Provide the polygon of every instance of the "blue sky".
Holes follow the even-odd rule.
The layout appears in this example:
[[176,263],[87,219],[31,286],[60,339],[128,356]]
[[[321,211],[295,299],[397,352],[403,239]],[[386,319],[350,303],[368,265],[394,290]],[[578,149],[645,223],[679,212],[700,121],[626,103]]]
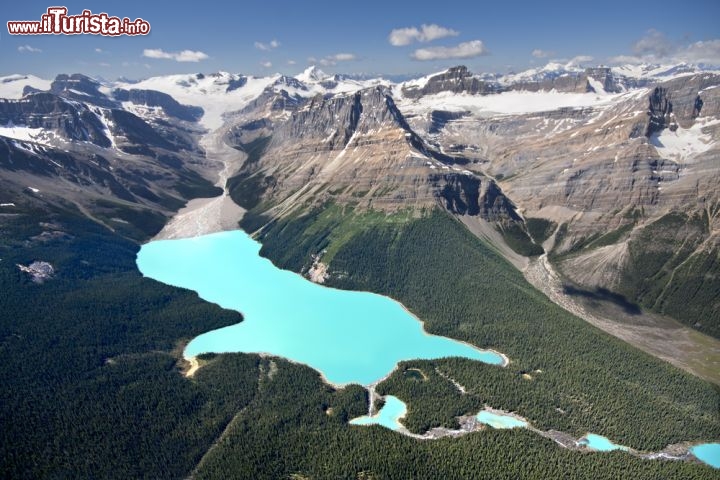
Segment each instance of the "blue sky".
[[[399,74],[427,73],[463,63],[475,72],[503,72],[541,66],[552,60],[597,64],[633,62],[670,63],[680,61],[720,64],[720,0],[596,1],[529,2],[500,0],[491,2],[467,1],[400,2],[368,0],[353,2],[267,1],[174,3],[170,10],[165,2],[127,0],[99,2],[84,1],[42,3],[35,1],[6,2],[2,9],[2,27],[0,35],[0,75],[27,73],[49,78],[59,73],[79,72],[111,79],[119,77],[139,78],[171,73],[226,71],[258,75],[280,72],[295,75],[314,62],[327,72]],[[83,9],[131,19],[141,17],[151,24],[151,34],[137,37],[104,37],[93,35],[62,36],[58,35],[18,36],[7,34],[6,21],[39,19],[49,6],[67,6],[69,14],[80,14]]]

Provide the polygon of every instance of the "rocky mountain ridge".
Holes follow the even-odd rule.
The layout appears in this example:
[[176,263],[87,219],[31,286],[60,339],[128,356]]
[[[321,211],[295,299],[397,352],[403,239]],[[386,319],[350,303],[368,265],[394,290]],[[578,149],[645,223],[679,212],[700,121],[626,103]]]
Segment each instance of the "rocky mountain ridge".
[[[544,250],[574,288],[612,290],[645,307],[677,316],[684,298],[697,309],[686,321],[720,312],[720,300],[716,299],[719,199],[720,75],[691,66],[587,68],[552,65],[519,74],[477,76],[462,66],[400,84],[323,73],[313,68],[296,77],[278,75],[262,78],[224,73],[157,77],[140,82],[102,83],[81,75],[59,76],[45,93],[31,86],[22,99],[0,102],[0,133],[10,157],[20,158],[19,149],[37,157],[66,148],[74,158],[110,158],[104,171],[129,193],[112,193],[122,200],[161,210],[169,206],[157,189],[181,173],[211,177],[214,169],[199,143],[203,130],[223,127],[227,143],[248,159],[227,185],[235,200],[267,221],[330,204],[388,212],[441,207],[460,217],[476,217],[497,234],[490,240],[511,245],[518,255],[536,255]],[[148,167],[119,179],[127,154]],[[544,222],[546,234],[530,242],[531,222]],[[97,174],[87,182],[99,191],[114,191]],[[45,173],[53,163],[36,158],[31,163]],[[4,162],[5,179],[18,167]],[[58,138],[39,137],[36,130],[55,134]]]
[[[599,101],[551,109],[529,104],[539,97],[506,91],[494,97],[509,99],[505,105],[465,94],[445,98],[440,94],[402,100],[399,104],[409,123],[427,142],[471,159],[469,169],[478,170],[497,179],[524,217],[550,222],[555,233],[544,245],[566,280],[589,292],[605,289],[620,294],[643,306],[681,319],[701,330],[718,333],[701,319],[718,317],[720,305],[717,296],[717,265],[720,231],[717,221],[720,210],[720,141],[720,76],[713,73],[693,73],[617,94],[594,97]],[[496,107],[505,108],[508,113],[488,113]],[[525,113],[510,113],[524,107]]]
[[[164,93],[139,90],[104,92],[100,83],[85,75],[59,75],[46,92],[33,87],[25,88],[22,99],[0,99],[0,176],[2,213],[19,214],[27,210],[44,209],[72,211],[87,216],[110,229],[134,238],[143,238],[158,232],[166,218],[194,196],[218,195],[221,191],[204,178],[206,159],[198,142],[202,129],[196,124],[202,109],[183,106]],[[149,109],[138,112],[136,106]]]
[[[245,198],[244,207],[254,208],[263,203],[265,209],[279,214],[294,211],[298,205],[319,205],[329,202],[388,211],[406,208],[420,209],[444,203],[448,209],[459,214],[482,215],[497,221],[517,219],[512,202],[506,199],[492,179],[470,172],[462,167],[463,162],[430,148],[409,126],[393,101],[390,89],[383,87],[371,87],[354,93],[327,98],[315,97],[290,115],[275,122],[272,126],[253,117],[254,111],[245,111],[228,136],[229,142],[238,148],[251,150],[261,138],[265,141],[260,155],[250,157],[237,176],[234,190],[240,192],[256,189],[252,198]],[[265,136],[261,137],[256,133],[261,128]]]

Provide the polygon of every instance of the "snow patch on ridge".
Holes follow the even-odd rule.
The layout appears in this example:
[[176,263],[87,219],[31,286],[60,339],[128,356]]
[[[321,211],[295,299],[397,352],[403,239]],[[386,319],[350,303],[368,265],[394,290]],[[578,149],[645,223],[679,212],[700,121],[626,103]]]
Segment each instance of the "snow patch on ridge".
[[703,119],[698,121],[689,128],[685,129],[680,127],[674,132],[666,129],[654,134],[650,140],[661,157],[682,161],[689,159],[709,150],[716,146],[717,142],[713,140],[713,135],[709,132],[703,132],[703,128],[720,125],[720,119],[711,120]]
[[261,95],[264,90],[278,80],[279,75],[260,78],[248,77],[245,85],[232,91],[226,92],[230,82],[240,77],[222,71],[216,74],[202,75],[189,74],[153,77],[137,83],[117,83],[118,88],[156,90],[170,95],[181,104],[197,106],[201,107],[205,112],[199,123],[211,130],[222,127],[224,114],[231,111],[239,110]]
[[476,114],[522,114],[549,111],[565,107],[578,108],[604,106],[612,104],[624,94],[608,95],[599,95],[595,93],[563,93],[553,90],[548,92],[511,91],[498,94],[483,95],[457,94],[450,92],[443,92],[433,95],[425,96],[415,100],[405,99],[397,104],[403,113],[420,114],[427,114],[434,110],[455,111],[470,111]]
[[314,65],[309,67],[301,73],[294,78],[304,83],[309,83],[323,81],[332,77],[315,66]]
[[51,80],[47,80],[31,75],[15,75],[0,77],[0,98],[13,99],[18,99],[22,98],[23,90],[27,85],[39,90],[49,90],[52,82]]
[[16,140],[32,142],[38,143],[46,145],[51,145],[51,141],[57,137],[54,132],[41,128],[32,128],[25,126],[18,126],[10,124],[4,126],[0,126],[0,136],[11,138]]

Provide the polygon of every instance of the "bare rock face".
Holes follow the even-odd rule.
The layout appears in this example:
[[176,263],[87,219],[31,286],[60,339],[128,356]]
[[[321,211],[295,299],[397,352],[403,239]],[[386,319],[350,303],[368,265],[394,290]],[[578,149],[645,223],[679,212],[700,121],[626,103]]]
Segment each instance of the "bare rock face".
[[[601,84],[604,91],[610,93],[618,93],[623,91],[623,87],[615,77],[610,68],[606,67],[598,67],[594,68],[587,68],[584,73],[585,77],[596,80]],[[594,90],[592,86],[590,90]]]
[[103,124],[88,106],[75,102],[71,102],[51,93],[34,93],[26,96],[19,100],[8,100],[0,99],[0,125],[5,126],[9,124],[50,130],[71,141],[88,141],[100,146],[109,146],[111,142],[105,134]]
[[544,79],[540,81],[526,81],[514,83],[507,88],[507,90],[528,91],[534,92],[555,90],[560,92],[573,93],[584,93],[591,90],[586,77],[584,75],[572,74],[565,74],[563,75]]
[[161,228],[167,214],[180,208],[190,197],[220,195],[221,189],[213,187],[201,174],[207,162],[198,141],[201,132],[195,121],[179,120],[178,115],[190,120],[202,112],[196,107],[185,107],[167,95],[146,90],[128,91],[122,102],[107,96],[100,90],[98,82],[82,75],[59,75],[48,92],[29,92],[19,100],[0,99],[0,126],[4,127],[0,136],[0,191],[21,211],[61,208],[77,212],[110,229],[132,238],[143,239],[153,235]]
[[672,103],[669,99],[667,89],[662,87],[656,87],[649,98],[648,114],[650,118],[646,132],[646,136],[650,137],[653,133],[658,132],[671,125]]
[[228,82],[227,88],[226,89],[226,93],[228,93],[243,87],[247,84],[247,76],[240,76],[237,78],[231,78]]
[[711,74],[699,74],[669,81],[655,87],[648,97],[648,125],[646,133],[648,137],[664,128],[675,128],[674,123],[684,128],[688,128],[694,124],[695,119],[701,116],[708,117],[717,117],[720,113],[720,99],[716,91],[719,76]]
[[[719,174],[720,166],[717,161],[717,125],[713,123],[720,117],[717,103],[720,98],[720,75],[701,74],[668,81],[654,88],[631,91],[600,107],[566,108],[546,112],[515,115],[475,115],[465,111],[456,118],[446,117],[440,122],[420,116],[408,117],[411,126],[428,142],[448,147],[462,145],[458,153],[475,161],[466,167],[498,178],[503,189],[523,211],[532,213],[551,208],[566,212],[565,216],[554,220],[566,221],[578,214],[572,224],[584,224],[578,217],[586,218],[588,230],[598,230],[612,226],[620,212],[638,209],[649,215],[656,211],[661,214],[671,208],[687,208],[717,197],[716,189],[711,187],[707,179]],[[673,147],[674,138],[687,138],[697,151],[687,148],[681,141],[679,147]],[[665,126],[670,124],[678,124],[675,133]]]
[[548,73],[545,77],[530,80],[514,82],[507,86],[506,90],[543,91],[549,91],[554,90],[558,92],[573,93],[584,93],[588,92],[603,93],[619,93],[630,87],[636,86],[634,81],[624,78],[617,78],[609,67],[584,68],[584,71],[568,71],[557,74]]
[[91,78],[81,74],[74,74],[70,75],[64,74],[59,74],[51,84],[50,93],[78,102],[87,103],[106,108],[118,108],[117,102],[100,92],[100,83]]
[[483,219],[493,222],[503,223],[509,220],[519,222],[520,218],[515,211],[515,207],[494,181],[476,176],[449,174],[440,176],[432,175],[429,180],[440,190],[440,194],[446,202],[446,207],[449,211],[462,215],[479,216]]
[[[517,220],[513,205],[491,179],[464,169],[456,158],[435,151],[412,130],[392,99],[389,88],[374,87],[350,94],[329,98],[315,97],[286,119],[278,119],[271,127],[266,120],[240,121],[232,131],[232,138],[245,141],[259,138],[251,132],[260,130],[267,133],[267,143],[260,156],[249,158],[239,175],[245,188],[251,184],[263,192],[249,206],[266,205],[271,215],[278,216],[302,206],[319,205],[329,201],[358,207],[393,211],[399,209],[442,205],[456,213],[482,216],[494,220]],[[247,142],[240,148],[249,148]]]
[[697,118],[700,114],[704,103],[700,96],[701,95],[698,95],[695,100],[693,107],[693,111],[692,116],[693,118]]
[[[720,75],[700,72],[619,94],[593,107],[570,107],[543,112],[510,115],[474,114],[471,107],[455,116],[439,114],[409,115],[407,120],[426,142],[450,150],[471,160],[465,168],[497,178],[505,195],[509,196],[525,218],[543,218],[558,224],[551,257],[567,279],[588,290],[600,288],[618,292],[646,307],[678,316],[684,313],[672,310],[682,298],[708,309],[702,315],[720,315],[720,301],[711,295],[720,280],[712,270],[720,251],[720,124]],[[448,192],[454,209],[478,208],[458,195],[472,190],[456,187]],[[604,70],[594,69],[584,72],[608,92],[615,88]],[[704,287],[690,291],[684,285],[700,285]]]
[[430,117],[431,124],[428,130],[430,134],[439,133],[445,126],[448,122],[460,119],[468,114],[465,112],[458,112],[439,110],[435,110],[431,112],[431,119]]
[[470,95],[487,95],[501,93],[507,91],[528,91],[533,92],[554,90],[559,92],[574,93],[594,92],[595,88],[591,85],[590,79],[599,84],[602,91],[596,93],[617,93],[636,83],[628,79],[616,78],[610,68],[606,67],[589,68],[582,71],[571,71],[549,72],[529,78],[514,79],[509,81],[501,76],[477,76],[468,71],[466,66],[458,66],[449,69],[445,72],[430,77],[425,84],[421,86],[411,83],[406,85],[401,89],[404,97],[409,98],[418,98],[443,92],[458,93],[464,93]]
[[486,94],[499,91],[499,87],[495,84],[491,82],[485,82],[473,76],[465,66],[458,66],[449,69],[447,72],[432,76],[422,88],[403,88],[403,95],[409,98],[415,98],[426,95],[430,95],[442,92],[446,92],[476,94]]
[[27,266],[17,265],[18,269],[23,272],[28,274],[35,283],[41,284],[52,278],[55,273],[53,266],[50,263],[42,261],[36,261]]
[[182,105],[169,95],[164,93],[151,90],[129,89],[131,90],[115,89],[113,93],[114,98],[121,102],[130,102],[137,105],[142,105],[152,107],[161,107],[166,115],[181,120],[192,122],[199,120],[203,115],[203,109],[199,107]]

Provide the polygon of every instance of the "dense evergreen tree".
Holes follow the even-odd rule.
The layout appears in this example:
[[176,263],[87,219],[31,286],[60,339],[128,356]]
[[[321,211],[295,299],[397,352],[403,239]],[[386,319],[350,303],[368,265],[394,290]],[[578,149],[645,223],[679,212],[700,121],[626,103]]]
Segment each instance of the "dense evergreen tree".
[[[0,218],[0,354],[0,477],[9,478],[399,478],[712,478],[718,473],[706,466],[682,462],[643,461],[623,453],[589,454],[567,451],[529,431],[483,431],[455,439],[417,441],[379,427],[348,426],[347,420],[367,412],[367,392],[356,385],[338,391],[323,383],[317,371],[284,360],[241,354],[202,356],[203,367],[190,380],[182,375],[181,349],[185,342],[203,332],[241,321],[240,315],[199,300],[196,294],[143,278],[134,267],[137,245],[69,211],[30,211]],[[437,424],[452,425],[455,414],[475,411],[484,403],[519,411],[540,427],[598,431],[621,443],[650,448],[678,439],[718,438],[718,393],[706,384],[634,350],[555,308],[524,282],[522,278],[451,219],[437,214],[414,220],[411,215],[338,217],[336,210],[330,219],[319,213],[292,220],[267,231],[265,253],[300,269],[320,249],[334,257],[335,284],[392,294],[424,319],[429,330],[509,353],[513,361],[506,370],[460,359],[407,363],[426,372],[427,381],[399,370],[379,388],[396,394],[411,405],[406,424],[415,431]],[[50,261],[57,271],[53,279],[37,285],[15,267],[37,260]],[[437,371],[451,376],[469,389],[463,396]],[[520,371],[540,368],[533,381],[522,380]],[[42,237],[49,223],[66,234]],[[569,408],[566,417],[551,413],[555,404]]]

